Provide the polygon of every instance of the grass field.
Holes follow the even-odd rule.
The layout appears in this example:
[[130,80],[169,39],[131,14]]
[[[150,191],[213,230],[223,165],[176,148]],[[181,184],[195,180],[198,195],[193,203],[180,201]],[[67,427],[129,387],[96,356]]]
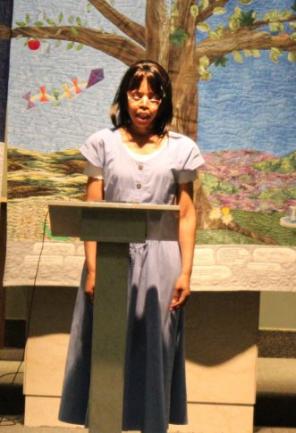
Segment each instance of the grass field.
[[[232,210],[231,212],[235,222],[239,224],[239,226],[250,231],[251,233],[269,237],[273,239],[277,245],[296,246],[296,229],[290,229],[280,226],[280,218],[285,214],[278,212],[274,212],[268,213],[237,210]],[[204,230],[200,229],[197,233],[197,243],[202,244],[263,244],[263,242],[252,237],[234,231],[230,229],[221,229],[216,230],[212,229],[208,230]]]

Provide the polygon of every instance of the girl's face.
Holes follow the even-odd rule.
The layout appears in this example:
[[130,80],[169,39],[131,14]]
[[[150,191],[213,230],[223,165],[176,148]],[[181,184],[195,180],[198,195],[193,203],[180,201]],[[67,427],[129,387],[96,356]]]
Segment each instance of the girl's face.
[[140,134],[146,134],[152,131],[154,121],[157,115],[159,106],[161,102],[160,97],[152,90],[146,77],[144,77],[141,82],[139,87],[135,89],[130,90],[127,92],[128,108],[128,112],[131,120],[132,126],[135,131]]

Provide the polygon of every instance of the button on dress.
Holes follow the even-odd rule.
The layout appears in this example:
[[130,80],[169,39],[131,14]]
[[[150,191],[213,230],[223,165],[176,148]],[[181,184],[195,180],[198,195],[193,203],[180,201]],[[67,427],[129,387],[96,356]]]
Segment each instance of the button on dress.
[[[170,312],[169,307],[173,294],[176,280],[181,270],[181,257],[178,241],[149,240],[143,243],[132,243],[129,248],[130,256],[130,268],[128,286],[128,327],[127,331],[122,430],[140,430],[146,433],[166,433],[169,424],[187,424],[186,399],[185,368],[183,341],[183,309]],[[182,134],[170,132],[166,140],[158,151],[144,156],[141,160],[125,146],[119,130],[106,128],[93,134],[79,150],[92,165],[103,169],[105,201],[168,204],[175,204],[178,184],[194,180],[196,170],[204,161],[195,142]],[[92,304],[84,293],[86,271],[84,267],[74,310],[59,417],[62,421],[84,425],[87,424],[87,414],[90,373],[92,314]],[[168,220],[156,222],[152,229],[159,233],[160,239],[170,225]]]

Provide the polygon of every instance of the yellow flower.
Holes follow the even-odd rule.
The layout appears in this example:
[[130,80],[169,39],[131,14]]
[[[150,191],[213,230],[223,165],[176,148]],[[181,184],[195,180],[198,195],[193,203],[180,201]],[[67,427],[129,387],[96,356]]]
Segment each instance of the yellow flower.
[[214,208],[212,208],[211,212],[210,210],[209,219],[212,220],[216,220],[220,219],[222,215],[221,212],[220,208],[216,207]]
[[222,218],[222,222],[227,225],[231,223],[233,220],[232,216],[229,214],[227,215],[223,215]]
[[228,207],[223,207],[221,210],[222,214],[225,216],[229,215],[230,213],[230,208]]

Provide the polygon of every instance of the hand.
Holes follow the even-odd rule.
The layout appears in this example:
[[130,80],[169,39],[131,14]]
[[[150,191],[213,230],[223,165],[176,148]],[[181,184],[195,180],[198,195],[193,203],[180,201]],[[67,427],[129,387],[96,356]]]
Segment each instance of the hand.
[[181,274],[178,278],[175,285],[175,289],[172,300],[170,306],[170,311],[176,310],[184,306],[188,299],[190,295],[190,276],[185,274]]
[[86,278],[85,287],[84,289],[86,296],[87,294],[92,301],[94,296],[95,280],[95,272],[93,271],[88,271],[87,274]]

